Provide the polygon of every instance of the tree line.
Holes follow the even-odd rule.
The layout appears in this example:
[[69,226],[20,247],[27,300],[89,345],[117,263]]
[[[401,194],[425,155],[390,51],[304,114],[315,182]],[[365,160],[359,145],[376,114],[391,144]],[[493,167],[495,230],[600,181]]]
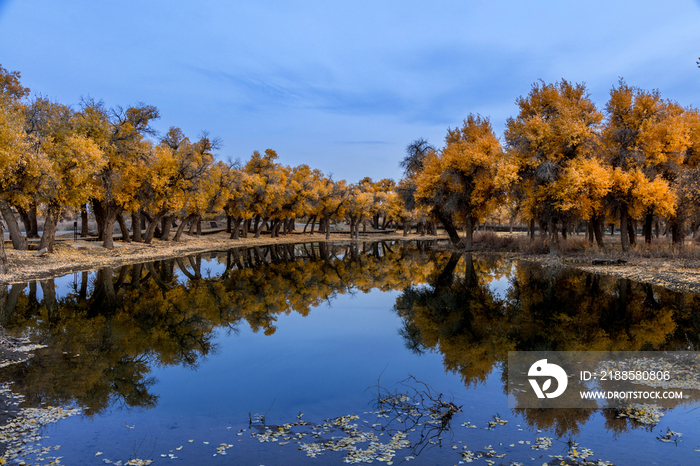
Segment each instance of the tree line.
[[[254,152],[248,161],[217,161],[214,154],[220,143],[206,133],[192,140],[179,128],[172,127],[160,138],[150,125],[161,116],[155,107],[147,105],[111,108],[93,99],[84,99],[77,110],[41,96],[29,98],[29,89],[20,85],[20,72],[9,72],[0,66],[0,209],[15,249],[27,250],[27,238],[38,237],[37,217],[43,215],[44,221],[39,249],[53,250],[56,227],[62,213],[68,210],[82,213],[82,235],[86,235],[88,212],[94,214],[100,239],[106,248],[113,248],[115,222],[119,226],[122,240],[149,243],[155,238],[178,241],[188,226],[190,232],[201,227],[201,219],[226,215],[232,240],[253,233],[257,238],[265,228],[274,238],[295,229],[295,219],[307,218],[306,228],[330,234],[330,222],[348,219],[352,234],[359,235],[359,227],[369,218],[376,228],[386,228],[403,205],[390,179],[374,182],[369,177],[351,185],[343,180],[337,181],[306,165],[292,167],[279,164],[275,151]],[[0,269],[6,260],[3,249],[0,253]],[[130,230],[124,217],[132,217]],[[176,220],[180,220],[176,231],[171,231]],[[19,222],[24,224],[24,235]]]
[[[682,244],[688,224],[697,227],[700,179],[697,143],[700,139],[700,119],[698,111],[661,98],[658,92],[629,87],[622,79],[612,90],[604,113],[597,109],[583,85],[563,81],[553,84],[535,83],[528,96],[518,98],[519,115],[508,120],[503,146],[487,118],[471,114],[460,128],[448,129],[443,148],[437,149],[421,138],[409,145],[401,164],[406,171],[401,181],[363,179],[356,183],[339,182],[304,164],[294,167],[279,164],[275,150],[255,151],[247,161],[217,161],[214,152],[221,143],[205,133],[192,140],[175,126],[159,137],[150,124],[160,117],[159,110],[149,105],[109,108],[95,99],[83,99],[77,110],[41,96],[29,97],[30,90],[21,84],[19,71],[9,72],[0,66],[0,209],[15,249],[26,250],[29,237],[38,237],[37,215],[45,218],[39,248],[52,252],[57,224],[66,210],[81,212],[83,235],[87,234],[88,211],[95,216],[99,238],[107,249],[113,247],[115,223],[119,226],[122,240],[149,243],[155,238],[178,241],[184,232],[201,228],[201,220],[225,214],[232,239],[267,231],[274,237],[294,231],[296,219],[305,219],[312,234],[316,226],[329,237],[332,222],[347,221],[354,238],[368,222],[375,228],[402,227],[405,235],[412,226],[433,234],[440,223],[455,245],[472,249],[474,226],[497,210],[505,208],[528,223],[533,237],[536,225],[550,237],[550,251],[557,252],[560,232],[565,236],[577,222],[586,221],[590,238],[602,246],[603,227],[613,222],[620,225],[623,251],[636,242],[637,223],[641,221],[647,243],[661,221],[672,233],[674,243]],[[0,271],[6,270],[4,247],[0,241]],[[460,238],[459,229],[466,230],[466,238]],[[124,217],[131,217],[131,230]]]
[[[471,114],[460,128],[448,129],[443,148],[437,149],[421,138],[409,146],[403,164],[406,176],[396,187],[407,200],[428,209],[431,215],[442,223],[454,243],[471,249],[473,225],[503,207],[527,221],[532,238],[536,226],[549,237],[550,252],[557,253],[559,246],[559,231],[564,237],[582,221],[586,222],[589,238],[603,248],[603,230],[606,225],[619,225],[623,252],[636,243],[637,227],[641,224],[645,241],[650,244],[654,233],[658,236],[660,222],[671,232],[673,244],[681,246],[690,226],[693,233],[700,223],[700,115],[696,109],[662,98],[658,91],[646,91],[629,85],[622,80],[612,87],[604,111],[600,111],[591,99],[584,84],[575,84],[563,80],[554,84],[534,83],[528,96],[517,98],[518,115],[507,120],[502,146],[488,119]],[[462,239],[456,234],[459,225],[466,227],[466,238]]]

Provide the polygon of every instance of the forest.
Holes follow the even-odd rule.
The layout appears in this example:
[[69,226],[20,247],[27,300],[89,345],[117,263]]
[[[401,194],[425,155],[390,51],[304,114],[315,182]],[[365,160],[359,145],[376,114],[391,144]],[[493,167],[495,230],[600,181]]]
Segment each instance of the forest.
[[[102,101],[86,98],[75,108],[34,94],[20,83],[21,73],[0,68],[0,210],[15,250],[27,250],[27,239],[42,233],[38,248],[53,252],[57,221],[68,211],[82,217],[82,234],[87,235],[87,216],[93,214],[102,246],[113,249],[115,224],[119,227],[121,240],[150,243],[155,239],[179,241],[186,229],[201,228],[201,220],[225,216],[232,239],[267,231],[273,238],[294,231],[297,219],[329,237],[332,223],[347,222],[353,237],[358,237],[360,227],[389,228],[435,233],[438,226],[445,230],[454,246],[472,250],[474,226],[498,211],[527,225],[531,239],[537,230],[548,237],[550,254],[559,252],[559,240],[585,224],[589,241],[603,248],[603,229],[619,227],[622,251],[636,245],[639,226],[647,244],[660,235],[660,229],[671,234],[673,245],[681,248],[685,238],[700,226],[700,115],[696,109],[662,98],[658,91],[641,90],[621,80],[612,87],[604,110],[597,109],[584,84],[536,82],[527,96],[515,99],[520,113],[508,119],[502,139],[496,135],[487,116],[469,114],[460,127],[448,128],[443,147],[436,148],[423,138],[410,142],[400,163],[405,175],[401,180],[363,178],[355,183],[334,179],[307,165],[284,166],[274,150],[256,151],[245,161],[221,161],[214,155],[221,142],[205,133],[192,140],[177,126],[160,135],[150,125],[161,116],[157,108],[147,105],[107,108]],[[8,271],[4,243],[0,241],[0,274]],[[41,231],[36,218],[44,219]]]

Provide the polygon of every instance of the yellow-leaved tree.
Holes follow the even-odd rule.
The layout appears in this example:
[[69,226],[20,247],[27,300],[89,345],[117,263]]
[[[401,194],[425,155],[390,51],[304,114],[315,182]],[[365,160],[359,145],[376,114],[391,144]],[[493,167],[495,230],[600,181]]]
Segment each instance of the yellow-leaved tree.
[[564,209],[574,199],[562,199],[560,191],[561,180],[571,164],[578,159],[594,157],[596,151],[597,129],[602,117],[589,96],[584,84],[574,84],[563,80],[555,84],[535,83],[526,98],[521,97],[515,100],[520,110],[517,117],[508,119],[505,134],[509,157],[514,165],[518,167],[518,180],[512,191],[513,196],[521,205],[522,215],[534,226],[534,222],[539,222],[542,229],[546,229],[549,235],[550,253],[555,254],[558,250],[558,225],[571,220],[569,210]]
[[53,252],[56,226],[64,209],[69,208],[78,209],[90,199],[99,195],[100,186],[96,181],[96,176],[103,168],[106,162],[101,149],[93,139],[77,131],[77,116],[69,107],[38,97],[32,104],[28,114],[32,116],[31,134],[34,143],[32,147],[34,162],[41,174],[37,181],[37,189],[33,194],[35,203],[44,205],[44,220],[43,231],[39,246],[40,249],[46,248],[48,252]]
[[561,177],[557,182],[557,187],[555,196],[557,209],[588,221],[598,246],[603,247],[603,234],[602,229],[605,217],[606,197],[611,191],[613,170],[596,157],[586,158],[575,158],[564,169]]
[[499,141],[494,132],[488,119],[477,115],[469,115],[461,128],[449,129],[445,139],[446,145],[441,151],[429,153],[416,179],[417,188],[416,195],[418,202],[434,208],[438,218],[445,226],[454,245],[463,243],[452,226],[462,221],[466,226],[466,237],[463,244],[470,251],[473,246],[473,232],[476,222],[490,214],[504,197],[508,185],[514,180],[515,171],[503,156]]
[[154,134],[153,129],[149,126],[152,120],[159,118],[159,112],[155,107],[146,105],[108,110],[101,101],[85,100],[82,104],[82,110],[77,114],[76,129],[78,133],[92,139],[102,152],[106,160],[99,173],[95,178],[100,187],[99,194],[90,200],[98,225],[98,235],[106,249],[113,249],[113,225],[138,193],[135,187],[138,183],[142,162],[151,150],[151,145],[145,139],[146,135]]
[[[23,159],[29,149],[23,128],[23,107],[20,101],[30,91],[19,84],[19,72],[9,72],[0,65],[0,199],[4,199],[9,188],[16,183],[17,171],[20,167]],[[0,241],[0,273],[7,273],[7,259],[4,247],[4,241]],[[0,240],[4,237],[3,229],[0,225]]]
[[625,252],[636,239],[636,220],[644,216],[647,243],[651,241],[651,223],[655,213],[666,217],[674,215],[676,199],[669,182],[681,163],[690,140],[690,133],[687,119],[683,117],[684,110],[675,103],[663,100],[657,90],[649,92],[628,85],[621,79],[616,87],[612,87],[606,107],[607,119],[602,134],[606,162],[615,170],[609,202],[612,209],[619,216],[622,248]]

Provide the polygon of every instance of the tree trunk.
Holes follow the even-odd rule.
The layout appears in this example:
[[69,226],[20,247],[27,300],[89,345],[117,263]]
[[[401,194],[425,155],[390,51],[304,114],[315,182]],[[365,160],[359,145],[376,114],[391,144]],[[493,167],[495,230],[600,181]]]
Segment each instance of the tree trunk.
[[628,236],[629,234],[630,245],[633,246],[636,244],[636,239],[637,223],[635,219],[630,218],[628,221],[627,228]]
[[314,235],[314,230],[317,217],[318,216],[312,216],[311,220],[311,227],[310,234]]
[[173,215],[166,215],[161,219],[162,228],[161,226],[162,232],[160,240],[164,241],[170,241],[170,232],[172,225]]
[[439,209],[433,209],[433,211],[439,221],[442,223],[443,227],[448,234],[453,245],[459,247],[463,247],[464,244],[459,236],[457,231],[449,215],[445,214]]
[[676,216],[670,219],[669,220],[670,227],[671,231],[672,240],[672,244],[680,249],[683,247],[684,243],[685,236],[684,221]]
[[629,249],[628,221],[628,210],[626,204],[622,204],[620,208],[620,228],[621,244],[623,252],[627,252]]
[[122,241],[128,243],[132,242],[131,241],[129,231],[127,227],[126,223],[124,219],[123,214],[118,214],[120,215],[117,215],[116,219],[119,225],[121,234],[122,236]]
[[3,226],[1,221],[0,223],[0,274],[4,274],[8,272],[8,263],[5,249],[4,244],[4,231]]
[[96,200],[92,202],[93,210],[94,215],[96,220],[98,231],[98,241],[104,241],[105,219],[105,210],[102,205],[101,201],[96,201]]
[[28,233],[28,237],[37,238],[39,237],[38,232],[38,227],[37,212],[38,208],[36,203],[31,203],[28,211],[31,225],[30,231]]
[[549,232],[549,249],[550,255],[559,255],[559,242],[557,225],[553,218],[549,217],[547,224],[547,228]]
[[55,204],[50,203],[47,208],[43,229],[43,233],[40,241],[39,248],[40,250],[46,248],[48,252],[53,252],[53,249],[55,237],[56,226],[61,213],[61,207]]
[[89,232],[88,225],[89,221],[88,217],[87,204],[83,204],[81,208],[81,232],[80,236],[83,238],[87,237]]
[[19,214],[25,226],[25,234],[27,238],[39,238],[38,231],[37,210],[37,206],[35,203],[31,203],[28,212],[18,206],[16,207]]
[[141,214],[138,212],[132,212],[131,214],[132,234],[132,238],[134,242],[143,242],[142,234],[141,219]]
[[595,216],[592,220],[592,226],[593,234],[595,237],[596,242],[599,248],[603,248],[603,231],[602,233],[603,223],[604,219],[601,219]]
[[466,233],[465,241],[464,242],[466,251],[471,251],[473,248],[473,242],[474,224],[476,223],[476,219],[474,217],[467,215],[466,219],[466,223],[465,227]]
[[253,226],[253,230],[255,233],[255,237],[256,239],[259,235],[259,224],[261,219],[260,216],[256,215],[254,219]]
[[654,215],[653,212],[647,212],[644,219],[645,221],[643,231],[644,229],[645,244],[651,244],[653,231],[652,232],[653,224],[653,219]]
[[242,220],[240,217],[237,217],[233,218],[232,226],[231,235],[230,239],[238,240],[239,238],[239,231]]
[[255,233],[254,238],[259,238],[261,232],[263,228],[267,221],[267,219],[264,219],[264,221],[260,222],[260,217],[256,217],[255,226]]
[[195,219],[193,219],[189,226],[187,234],[191,236],[194,236],[196,231],[196,224]]
[[180,241],[181,236],[184,231],[186,226],[188,222],[193,222],[196,217],[196,214],[192,214],[183,219],[181,223],[178,227],[176,231],[176,233],[173,239],[173,241],[177,242]]
[[28,239],[29,238],[31,227],[31,222],[28,211],[19,206],[15,206],[16,209],[24,226],[25,230],[25,235]]
[[167,214],[167,210],[162,210],[156,214],[156,218],[149,219],[150,222],[145,234],[144,239],[144,243],[149,244],[152,242],[157,226],[161,219]]
[[232,218],[231,216],[227,214],[226,216],[227,218],[227,222],[226,233],[231,233],[232,223]]
[[113,229],[116,218],[119,213],[117,206],[105,206],[104,210],[103,237],[103,246],[107,249],[114,249],[113,238]]
[[202,234],[202,222],[201,215],[198,215],[196,221],[196,230],[197,236],[201,236]]
[[325,231],[326,236],[325,237],[327,240],[330,239],[330,219],[329,217],[325,217],[324,221]]
[[13,246],[15,250],[27,250],[27,240],[21,233],[20,229],[11,207],[5,200],[0,200],[0,211],[8,227]]

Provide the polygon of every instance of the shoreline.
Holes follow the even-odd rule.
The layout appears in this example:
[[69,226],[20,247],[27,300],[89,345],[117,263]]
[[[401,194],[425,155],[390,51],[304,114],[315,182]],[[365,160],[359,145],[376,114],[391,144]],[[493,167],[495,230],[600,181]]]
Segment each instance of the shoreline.
[[6,246],[9,273],[0,275],[0,285],[8,285],[58,277],[71,273],[95,270],[105,267],[114,267],[215,251],[224,251],[239,247],[308,243],[312,242],[335,243],[355,243],[398,240],[405,241],[429,241],[450,239],[447,235],[426,235],[410,234],[404,237],[402,233],[390,234],[385,233],[360,236],[359,240],[351,239],[349,234],[335,233],[327,240],[325,234],[293,233],[273,239],[266,235],[256,239],[251,237],[232,240],[227,233],[222,232],[199,237],[183,235],[179,242],[154,239],[151,244],[115,241],[113,250],[104,249],[101,242],[80,240],[55,242],[53,253],[37,256],[37,252],[32,250],[18,251]]
[[[152,244],[116,242],[113,250],[104,249],[99,242],[82,240],[57,242],[54,253],[37,256],[35,251],[18,251],[7,247],[9,273],[0,275],[0,286],[58,277],[70,273],[94,270],[104,267],[114,267],[214,251],[225,251],[233,248],[280,244],[291,244],[315,242],[332,243],[346,243],[388,241],[432,241],[450,239],[446,234],[420,236],[416,233],[405,236],[401,232],[392,234],[378,233],[361,236],[359,240],[351,239],[349,233],[335,233],[327,240],[325,234],[293,233],[273,239],[269,237],[230,239],[228,233],[222,232],[199,237],[184,235],[180,242],[153,240]],[[509,259],[535,262],[547,267],[569,267],[587,272],[612,276],[667,288],[674,291],[700,294],[700,259],[641,257],[632,254],[626,258],[627,262],[619,265],[592,265],[593,259],[618,259],[620,254],[589,251],[575,252],[564,252],[557,256],[546,254],[511,251],[485,247],[476,242],[473,254],[499,255]],[[460,252],[449,245],[445,245],[445,249]]]
[[[580,255],[570,254],[554,257],[546,255],[539,255],[516,253],[500,253],[505,256],[513,259],[539,263],[544,267],[565,267],[572,268],[593,274],[606,275],[622,279],[627,279],[641,283],[664,287],[672,291],[696,294],[700,294],[700,261],[683,259],[629,257],[626,264],[614,265],[593,265],[591,258]],[[608,258],[601,254],[600,258]]]

